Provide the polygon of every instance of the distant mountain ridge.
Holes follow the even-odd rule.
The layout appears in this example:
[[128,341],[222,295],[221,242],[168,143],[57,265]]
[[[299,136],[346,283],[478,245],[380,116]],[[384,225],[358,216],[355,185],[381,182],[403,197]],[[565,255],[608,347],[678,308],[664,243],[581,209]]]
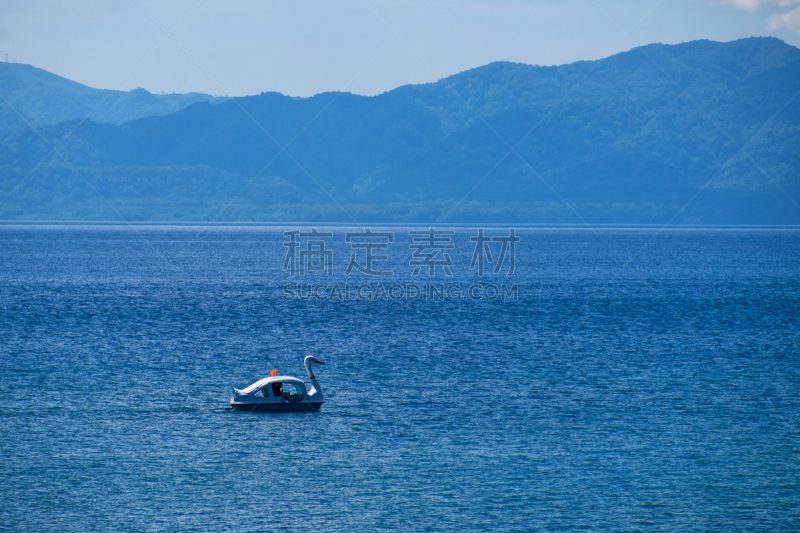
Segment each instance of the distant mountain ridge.
[[[652,44],[604,59],[546,68],[500,61],[431,83],[406,86],[372,97],[327,92],[310,98],[292,98],[274,92],[212,104],[202,101],[167,115],[146,117],[115,125],[86,121],[59,148],[65,161],[28,130],[12,133],[0,147],[0,193],[12,192],[0,206],[1,219],[75,219],[186,220],[380,222],[635,223],[800,224],[800,100],[800,50],[774,38],[749,38],[727,43],[697,41],[675,45]],[[41,129],[54,146],[77,124],[66,122]]]
[[[0,93],[4,100],[0,100],[0,133],[5,133],[27,127],[26,120],[36,125],[48,125],[88,117],[95,122],[117,124],[140,118],[170,114],[198,102],[220,102],[226,99],[199,93],[157,95],[140,88],[128,91],[94,89],[27,64],[0,62]],[[19,118],[18,111],[25,119]]]

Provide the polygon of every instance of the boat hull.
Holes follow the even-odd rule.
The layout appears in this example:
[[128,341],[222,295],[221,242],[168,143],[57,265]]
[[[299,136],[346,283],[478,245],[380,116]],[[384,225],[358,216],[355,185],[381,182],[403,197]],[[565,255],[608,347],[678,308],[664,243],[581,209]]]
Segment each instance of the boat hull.
[[241,411],[262,412],[270,412],[274,413],[281,412],[318,412],[323,402],[301,402],[293,403],[285,402],[281,403],[275,402],[236,402],[232,400],[231,407],[235,410]]

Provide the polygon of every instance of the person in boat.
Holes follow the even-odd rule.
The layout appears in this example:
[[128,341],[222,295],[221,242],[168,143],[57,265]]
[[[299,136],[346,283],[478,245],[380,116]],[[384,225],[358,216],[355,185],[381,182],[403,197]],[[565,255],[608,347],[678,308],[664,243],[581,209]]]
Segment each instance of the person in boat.
[[281,397],[283,396],[282,383],[278,382],[274,383],[271,384],[272,388],[273,394],[276,399]]

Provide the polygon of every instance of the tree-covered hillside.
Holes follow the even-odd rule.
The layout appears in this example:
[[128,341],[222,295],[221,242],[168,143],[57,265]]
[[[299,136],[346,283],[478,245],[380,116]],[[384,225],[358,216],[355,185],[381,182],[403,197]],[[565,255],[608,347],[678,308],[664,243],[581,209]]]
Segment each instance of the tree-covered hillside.
[[2,219],[254,220],[289,221],[527,222],[800,224],[800,218],[800,104],[800,50],[772,38],[755,38],[726,43],[699,41],[672,46],[653,44],[601,60],[549,67],[497,62],[429,84],[402,87],[375,97],[330,92],[301,100],[273,93],[229,100],[219,104],[198,103],[168,115],[110,124],[67,122],[43,129],[47,142],[29,130],[8,136],[0,150],[3,196],[12,191],[0,206]]

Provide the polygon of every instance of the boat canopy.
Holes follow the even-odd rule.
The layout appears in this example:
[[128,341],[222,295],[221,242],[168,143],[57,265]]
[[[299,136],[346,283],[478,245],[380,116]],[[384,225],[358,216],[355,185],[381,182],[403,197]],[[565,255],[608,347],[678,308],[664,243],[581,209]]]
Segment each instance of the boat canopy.
[[295,383],[305,386],[303,381],[297,378],[288,376],[270,376],[270,377],[262,379],[242,390],[234,389],[238,395],[248,395],[273,383],[279,382],[286,383]]

